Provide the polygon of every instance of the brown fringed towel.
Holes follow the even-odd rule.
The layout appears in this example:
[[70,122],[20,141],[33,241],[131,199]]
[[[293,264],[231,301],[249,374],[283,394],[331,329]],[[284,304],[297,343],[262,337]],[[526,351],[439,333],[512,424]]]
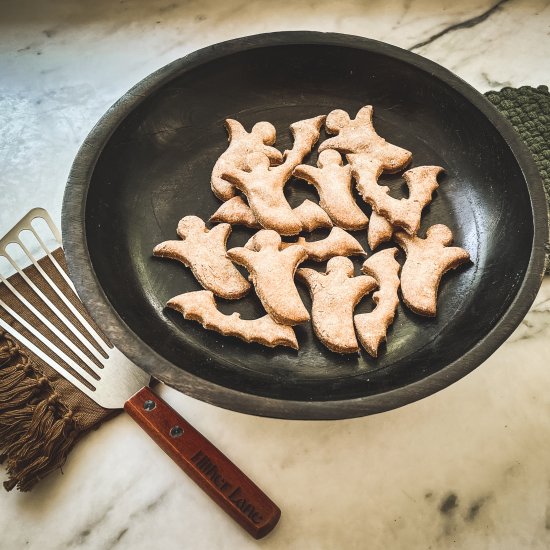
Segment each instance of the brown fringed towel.
[[[79,438],[119,412],[102,408],[77,389],[54,370],[31,353],[24,349],[7,334],[0,331],[0,462],[5,463],[9,479],[3,483],[7,491],[16,487],[22,491],[28,491],[40,480],[64,464],[69,453]],[[72,315],[56,295],[43,285],[35,267],[31,266],[24,270],[27,275],[68,317]],[[22,293],[34,306],[38,308],[54,322],[36,299],[19,274],[9,277],[10,283]],[[0,284],[0,298],[26,318],[34,317],[13,296],[4,284]],[[59,275],[47,256],[38,262],[59,287],[64,290],[68,288],[65,282]],[[0,308],[0,315],[15,328],[38,344],[20,324]],[[76,308],[95,326],[80,302],[75,298],[70,300]],[[61,266],[65,268],[63,252],[59,249],[52,253]],[[39,331],[49,332],[35,317],[32,323]],[[75,358],[62,342],[56,341],[56,345],[69,355]],[[63,292],[70,298],[71,292]],[[74,341],[82,348],[81,343]]]

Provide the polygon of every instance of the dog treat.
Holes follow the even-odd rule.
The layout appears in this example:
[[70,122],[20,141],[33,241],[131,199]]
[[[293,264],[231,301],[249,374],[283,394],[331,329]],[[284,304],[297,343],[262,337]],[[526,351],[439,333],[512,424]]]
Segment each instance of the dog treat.
[[280,151],[272,146],[276,139],[276,130],[270,122],[257,122],[249,134],[238,121],[231,119],[226,119],[225,124],[228,134],[229,145],[225,152],[219,157],[213,168],[211,179],[211,188],[215,195],[224,202],[235,196],[235,190],[233,185],[223,178],[223,172],[229,168],[248,169],[247,156],[252,153],[264,153],[269,159],[271,164],[280,164],[283,160],[283,156]]
[[370,219],[368,229],[368,243],[371,250],[375,249],[381,244],[391,239],[393,232],[393,226],[383,216],[379,214],[373,209]]
[[299,237],[296,243],[282,243],[281,247],[284,249],[295,244],[300,245],[304,247],[308,255],[307,259],[319,262],[325,261],[335,256],[347,256],[365,254],[361,244],[351,235],[339,227],[334,227],[325,239],[314,241],[306,241],[304,237]]
[[401,273],[401,290],[404,302],[415,313],[427,316],[436,316],[437,292],[442,275],[450,269],[454,269],[469,260],[469,252],[459,247],[449,247],[453,239],[451,230],[445,225],[437,224],[428,228],[425,239],[415,236],[411,236],[402,231],[396,231],[393,237],[406,254],[406,260]]
[[328,260],[326,275],[309,268],[301,268],[297,270],[297,277],[308,285],[312,300],[312,321],[314,332],[323,344],[331,350],[340,353],[351,353],[360,351],[356,338],[353,321],[353,310],[362,297],[369,293],[376,285],[376,281],[372,277],[365,275],[354,277],[353,263],[346,257],[335,257]]
[[250,207],[261,226],[267,229],[272,229],[283,235],[294,235],[300,232],[303,227],[299,217],[292,209],[285,198],[283,190],[294,169],[311,150],[319,136],[321,126],[325,117],[321,116],[315,118],[299,121],[290,126],[294,139],[293,149],[284,152],[284,162],[280,165],[271,168],[269,160],[263,153],[252,153],[246,158],[251,171],[245,171],[236,167],[229,167],[222,172],[222,177],[234,185],[246,195]]
[[285,176],[288,181],[295,167],[302,162],[306,155],[310,153],[313,147],[319,138],[321,128],[326,118],[324,114],[315,117],[298,121],[291,124],[290,128],[293,138],[293,146],[291,150],[285,150],[284,155]]
[[411,152],[389,143],[377,134],[372,123],[373,108],[369,105],[362,108],[358,111],[355,119],[351,120],[347,112],[339,109],[330,112],[326,120],[326,128],[328,133],[338,135],[324,141],[318,148],[319,153],[328,149],[335,149],[345,153],[364,153],[374,160],[380,162],[382,169],[389,172],[395,172],[405,167],[410,161],[412,157]]
[[400,266],[395,257],[398,249],[390,248],[379,252],[366,259],[360,271],[375,278],[378,284],[378,289],[373,295],[373,300],[376,306],[372,312],[354,315],[354,323],[360,343],[372,357],[377,357],[379,345],[386,340],[388,327],[393,323],[395,312],[399,303],[398,290],[400,283],[398,274]]
[[335,225],[350,230],[358,230],[366,227],[368,223],[368,218],[356,203],[352,195],[351,186],[352,181],[351,174],[351,167],[343,164],[342,156],[337,151],[328,149],[319,154],[317,168],[309,165],[300,165],[295,168],[293,175],[314,185],[320,197],[320,205],[327,213]]
[[197,321],[206,329],[215,331],[225,335],[234,336],[248,342],[255,342],[270,347],[274,347],[280,345],[298,349],[298,343],[293,329],[289,326],[278,324],[268,315],[252,320],[242,320],[238,311],[226,316],[218,310],[212,291],[198,291],[181,294],[168,301],[167,306],[182,313],[185,319]]
[[351,166],[353,175],[356,181],[358,190],[365,201],[369,203],[376,212],[387,219],[391,224],[401,226],[408,234],[415,235],[420,226],[422,209],[431,201],[432,193],[438,188],[437,175],[444,169],[438,166],[422,166],[408,170],[402,175],[409,190],[409,197],[405,199],[395,199],[388,194],[389,188],[378,184],[377,180],[381,173],[380,162],[371,160],[367,155],[359,154],[352,154],[347,156]]
[[223,222],[235,225],[243,225],[252,228],[259,228],[261,227],[250,208],[240,196],[236,196],[221,204],[221,205],[215,213],[210,217],[210,221],[218,223]]
[[296,244],[280,251],[281,236],[272,230],[261,230],[253,236],[250,242],[250,248],[242,247],[230,249],[227,253],[228,257],[236,263],[245,267],[250,273],[249,278],[253,283],[260,301],[266,310],[278,323],[292,325],[308,321],[310,317],[308,312],[301,300],[294,282],[294,274],[298,265],[307,258],[307,251],[301,246]]
[[283,235],[293,235],[300,232],[302,225],[300,220],[288,203],[283,192],[284,186],[286,182],[282,176],[281,165],[272,169],[269,168],[269,160],[264,154],[253,154],[248,157],[252,169],[248,172],[236,169],[226,171],[223,175],[227,179],[246,195],[250,207],[256,219],[262,227],[274,230]]
[[[243,247],[254,252],[259,252],[265,244],[266,237],[265,232],[267,231],[272,232],[272,230],[260,230],[251,237],[248,240]],[[283,246],[282,240],[279,240],[278,250],[282,250]],[[270,235],[270,239],[272,238]],[[273,239],[274,242],[274,236]]]
[[206,289],[210,290],[220,297],[228,299],[238,299],[247,294],[250,285],[226,256],[226,243],[231,231],[231,226],[227,224],[220,224],[208,231],[202,219],[196,216],[186,216],[178,222],[177,233],[182,240],[165,241],[156,246],[153,251],[154,256],[171,258],[179,261],[191,269],[198,282]]
[[311,232],[319,228],[330,227],[334,226],[330,218],[326,212],[322,207],[306,198],[298,207],[294,208],[294,211],[302,223],[302,231]]
[[[221,205],[215,213],[210,217],[210,221],[215,222],[224,222],[236,225],[244,225],[253,228],[261,228],[250,208],[240,196],[236,196]],[[302,204],[292,210],[300,220],[302,225],[302,230],[309,232],[322,227],[332,227],[332,222],[324,210],[318,205],[307,198]]]

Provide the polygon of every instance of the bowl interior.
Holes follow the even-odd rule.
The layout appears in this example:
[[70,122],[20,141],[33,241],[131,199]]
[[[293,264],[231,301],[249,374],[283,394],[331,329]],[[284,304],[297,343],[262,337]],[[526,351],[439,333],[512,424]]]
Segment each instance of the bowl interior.
[[[516,159],[500,134],[478,109],[450,86],[417,67],[381,53],[352,48],[318,45],[280,45],[237,52],[178,73],[131,112],[109,139],[98,160],[89,186],[85,216],[87,243],[94,271],[109,301],[130,329],[144,342],[179,369],[216,384],[258,396],[297,401],[331,401],[368,396],[406,386],[442,369],[468,351],[498,323],[516,295],[528,268],[533,236],[533,224],[528,190]],[[291,146],[289,123],[342,108],[354,116],[361,105],[373,104],[375,128],[387,140],[413,152],[413,166],[436,164],[446,169],[431,205],[424,210],[421,236],[431,224],[444,223],[452,229],[456,244],[468,249],[473,263],[445,275],[441,284],[436,319],[423,318],[400,306],[394,323],[376,361],[366,354],[343,356],[330,352],[316,339],[309,324],[295,328],[301,350],[271,349],[212,332],[164,307],[167,300],[179,293],[201,289],[189,270],[175,261],[152,257],[152,248],[161,241],[176,238],[177,221],[190,213],[207,220],[220,204],[210,190],[209,179],[214,162],[227,146],[224,118],[236,118],[248,129],[257,121],[268,120],[277,127],[277,146],[282,150]],[[238,302],[217,301],[222,312],[240,311],[245,319],[264,315],[259,300],[252,295]],[[292,179],[284,192],[294,207],[307,198],[319,200],[312,186]],[[235,226],[227,247],[241,246],[254,231]],[[400,176],[383,176],[394,197],[407,196]],[[353,233],[369,253],[365,231]],[[371,298],[362,301],[356,311],[370,311]],[[307,307],[311,302],[306,288],[298,288]],[[357,197],[359,205],[370,215],[370,208]],[[329,232],[317,231],[312,238],[323,238]],[[315,164],[315,151],[306,161]],[[357,274],[362,260],[354,260]]]

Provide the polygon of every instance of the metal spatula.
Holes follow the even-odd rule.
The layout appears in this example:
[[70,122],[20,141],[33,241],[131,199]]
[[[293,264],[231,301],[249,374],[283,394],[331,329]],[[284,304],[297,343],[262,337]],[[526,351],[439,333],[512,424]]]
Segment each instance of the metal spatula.
[[[38,218],[44,220],[49,228],[55,242],[61,247],[61,235],[45,209],[36,208],[30,211],[0,242],[0,255],[13,270],[19,274],[32,291],[34,301],[38,299],[47,307],[48,315],[44,314],[10,283],[6,273],[0,272],[0,280],[22,305],[35,316],[78,358],[77,362],[33,326],[26,318],[0,299],[0,306],[43,346],[36,344],[11,326],[0,316],[0,327],[33,353],[102,407],[111,409],[123,408],[190,477],[239,524],[255,538],[261,538],[272,530],[280,518],[280,510],[243,472],[148,387],[150,376],[141,370],[108,342],[103,339],[71,302],[68,296],[69,290],[61,289],[37,262],[35,248],[42,255],[46,255],[76,298],[76,292],[66,273],[54,257],[45,237],[32,222]],[[32,263],[42,278],[42,282],[54,292],[85,330],[80,330],[38,287],[23,270],[22,261]],[[34,248],[22,239],[22,233],[33,238]],[[82,352],[82,345],[89,353]],[[60,322],[63,331],[58,328]]]

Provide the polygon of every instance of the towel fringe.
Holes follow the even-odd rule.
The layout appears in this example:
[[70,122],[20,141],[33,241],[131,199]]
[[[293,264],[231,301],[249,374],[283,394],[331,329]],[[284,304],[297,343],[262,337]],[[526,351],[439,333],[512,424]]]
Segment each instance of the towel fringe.
[[28,357],[6,333],[1,333],[0,352],[0,463],[5,463],[9,479],[2,484],[9,491],[16,487],[22,491],[29,491],[41,479],[64,464],[70,451],[82,433],[74,419],[72,410],[67,406],[46,377],[38,371]]

